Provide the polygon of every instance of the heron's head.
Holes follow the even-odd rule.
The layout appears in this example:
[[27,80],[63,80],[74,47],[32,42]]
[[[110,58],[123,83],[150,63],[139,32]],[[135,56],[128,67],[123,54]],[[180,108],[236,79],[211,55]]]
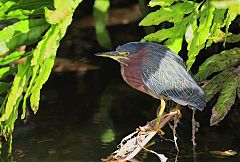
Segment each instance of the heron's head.
[[108,57],[113,59],[121,63],[123,63],[127,60],[130,61],[132,56],[141,53],[142,50],[147,46],[147,42],[132,42],[128,43],[118,46],[115,51],[105,52],[96,54],[97,56]]

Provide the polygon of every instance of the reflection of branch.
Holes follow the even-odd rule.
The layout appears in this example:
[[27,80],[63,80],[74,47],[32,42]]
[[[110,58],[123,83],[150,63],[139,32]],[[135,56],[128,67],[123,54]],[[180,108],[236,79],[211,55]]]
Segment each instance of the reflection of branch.
[[167,158],[162,154],[160,154],[152,150],[150,150],[146,148],[143,147],[142,149],[143,149],[153,154],[154,154],[159,157],[160,161],[163,162],[167,161]]
[[178,145],[177,144],[177,140],[176,131],[177,125],[179,122],[179,118],[177,117],[174,118],[174,122],[173,126],[169,124],[171,129],[172,129],[173,133],[173,141],[175,145],[175,147],[178,153],[180,151]]
[[161,121],[158,127],[159,130],[158,130],[154,129],[152,126],[156,121],[156,119],[153,120],[144,126],[143,127],[139,127],[139,129],[133,133],[132,133],[124,138],[123,139],[120,144],[120,148],[113,153],[112,158],[115,159],[122,159],[129,160],[131,159],[138,154],[141,150],[153,137],[155,135],[159,132],[158,131],[162,129],[165,125],[175,117],[179,117],[180,115],[180,110],[175,110],[165,115],[163,119]]

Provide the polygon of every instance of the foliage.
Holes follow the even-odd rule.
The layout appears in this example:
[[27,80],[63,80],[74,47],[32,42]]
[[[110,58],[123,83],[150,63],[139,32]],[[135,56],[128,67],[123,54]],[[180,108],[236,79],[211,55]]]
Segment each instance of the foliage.
[[[236,17],[238,13],[238,7],[236,10],[235,6],[240,5],[240,3],[238,0],[233,6],[228,3],[228,5],[223,6],[219,4],[226,1],[210,1],[210,0],[198,2],[190,1],[185,1],[173,4],[174,0],[151,0],[148,4],[152,7],[158,5],[162,7],[156,11],[149,13],[140,23],[141,26],[161,25],[161,23],[168,22],[173,24],[172,27],[168,28],[161,29],[154,33],[147,35],[143,39],[147,41],[164,42],[165,45],[172,50],[177,53],[182,49],[182,43],[184,37],[189,46],[187,46],[188,52],[187,69],[189,70],[194,62],[201,49],[211,46],[212,42],[216,43],[224,40],[226,42],[227,37],[229,34],[228,30],[231,23]],[[231,34],[232,39],[235,35]]]
[[[0,2],[0,19],[10,19],[13,23],[0,31],[0,94],[1,95],[0,102],[1,106],[0,113],[1,111],[0,122],[0,136],[7,136],[9,133],[11,138],[11,134],[14,128],[14,123],[18,116],[19,106],[22,106],[22,113],[21,118],[24,119],[28,101],[30,101],[31,109],[36,113],[39,107],[40,91],[43,85],[47,81],[54,63],[57,49],[61,40],[65,34],[68,26],[70,25],[74,11],[81,1],[82,0],[63,0],[45,1],[31,0],[27,1],[15,0],[6,0]],[[28,52],[21,50],[16,50],[21,46],[31,44],[36,46]],[[26,61],[14,68],[10,63],[24,57],[25,57]],[[10,76],[14,74],[15,72],[16,75],[12,81]],[[38,41],[37,45],[33,44]]]
[[[232,22],[240,12],[240,1],[209,0],[197,2],[193,1],[163,0],[152,0],[148,3],[150,7],[160,6],[160,9],[157,10],[150,13],[140,22],[139,26],[151,26],[156,25],[163,26],[169,23],[171,27],[161,29],[144,37],[143,40],[147,41],[164,42],[165,45],[172,50],[177,53],[182,49],[182,45],[184,37],[188,45],[187,46],[188,53],[187,68],[189,71],[195,61],[197,56],[201,50],[210,46],[214,43],[222,42],[227,43],[232,43],[239,42],[240,38],[240,34],[233,34],[228,31]],[[211,125],[215,125],[222,120],[235,102],[236,94],[237,92],[239,97],[240,85],[239,86],[240,78],[239,74],[240,54],[240,48],[232,48],[234,49],[224,51],[219,54],[214,55],[205,61],[205,63],[201,66],[197,75],[196,76],[198,81],[202,81],[215,74],[215,76],[206,82],[207,83],[203,86],[206,96],[208,102],[220,91],[220,95],[216,103],[212,110],[212,116],[210,120]]]
[[110,5],[110,1],[108,0],[103,0],[105,1],[99,0],[95,0],[94,5],[93,15],[95,20],[96,35],[98,43],[103,47],[107,49],[111,49],[112,47],[111,40],[108,32],[106,28],[106,25],[108,17],[108,10]]
[[44,17],[44,8],[46,7],[51,9],[55,8],[53,6],[53,1],[51,0],[43,0],[45,1],[33,0],[24,1],[22,0],[4,0],[0,1],[0,20],[7,20],[14,19],[23,20],[34,17]]
[[[205,92],[207,101],[209,101],[219,92],[220,92],[220,96],[218,98],[217,102],[213,108],[212,111],[212,116],[210,122],[211,126],[216,124],[223,119],[232,106],[235,102],[237,92],[237,88],[240,87],[240,48],[232,48],[234,49],[224,51],[219,54],[214,55],[206,60],[201,66],[198,73],[196,75],[196,79],[200,81],[206,80],[209,76],[214,75],[211,79],[210,79],[204,84],[203,88]],[[240,94],[238,94],[239,99],[240,98]]]

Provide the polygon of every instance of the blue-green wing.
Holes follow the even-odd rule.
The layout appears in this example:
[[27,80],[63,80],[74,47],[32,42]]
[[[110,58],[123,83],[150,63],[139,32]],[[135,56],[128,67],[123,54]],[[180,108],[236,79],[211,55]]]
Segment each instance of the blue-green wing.
[[156,94],[170,98],[174,101],[182,105],[188,105],[202,110],[205,106],[205,99],[203,90],[199,87],[192,77],[187,73],[185,64],[181,58],[177,55],[166,48],[160,45],[159,44],[159,48],[153,50],[155,51],[148,52],[148,54],[142,62],[142,78],[146,86],[150,89]]

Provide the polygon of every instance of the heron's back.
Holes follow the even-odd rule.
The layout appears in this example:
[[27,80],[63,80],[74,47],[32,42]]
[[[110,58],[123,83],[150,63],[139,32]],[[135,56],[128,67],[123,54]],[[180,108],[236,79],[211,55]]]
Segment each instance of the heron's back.
[[174,101],[182,105],[188,105],[197,109],[202,110],[206,105],[204,93],[200,86],[196,83],[192,77],[186,70],[185,64],[181,58],[177,55],[159,44],[154,43],[150,43],[148,49],[147,55],[142,60],[141,69],[142,75],[142,79],[145,85],[155,94],[159,96],[163,96],[168,97]]

